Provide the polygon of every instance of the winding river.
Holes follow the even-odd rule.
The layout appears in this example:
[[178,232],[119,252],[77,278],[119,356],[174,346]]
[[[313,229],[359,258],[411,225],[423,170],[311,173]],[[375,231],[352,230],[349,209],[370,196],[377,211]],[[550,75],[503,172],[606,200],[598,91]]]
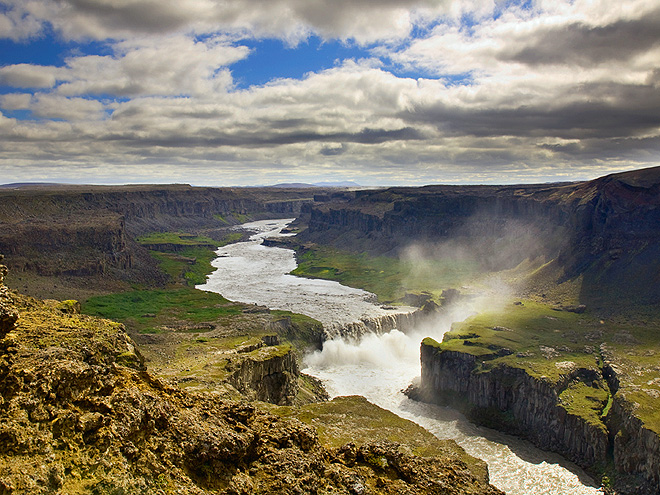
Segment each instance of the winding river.
[[[321,379],[331,396],[361,395],[378,405],[419,424],[440,438],[453,439],[469,453],[488,462],[491,483],[511,495],[543,494],[548,495],[590,495],[601,493],[590,478],[580,468],[557,455],[539,450],[526,441],[474,425],[454,410],[412,401],[401,393],[420,373],[419,348],[421,339],[429,335],[440,341],[452,322],[466,318],[475,308],[458,306],[451,314],[422,330],[403,333],[395,330],[382,335],[368,334],[358,341],[333,340],[325,342],[323,350],[307,355],[303,371]],[[319,320],[325,325],[343,324],[392,312],[373,303],[373,295],[361,290],[347,287],[335,282],[300,278],[287,274],[296,267],[293,250],[262,246],[263,238],[287,235],[280,232],[292,219],[252,222],[239,227],[255,233],[248,241],[229,245],[219,249],[213,265],[216,269],[199,289],[220,293],[228,299],[306,314]]]

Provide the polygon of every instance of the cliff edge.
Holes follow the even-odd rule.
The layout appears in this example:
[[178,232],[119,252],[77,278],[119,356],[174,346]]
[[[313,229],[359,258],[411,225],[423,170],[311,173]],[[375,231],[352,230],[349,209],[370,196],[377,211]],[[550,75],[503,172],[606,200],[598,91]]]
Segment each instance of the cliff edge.
[[427,337],[421,344],[421,383],[418,389],[410,391],[413,398],[454,406],[463,411],[474,421],[527,438],[541,448],[560,453],[594,474],[611,493],[649,495],[660,494],[660,424],[657,413],[660,402],[660,382],[657,377],[657,324],[596,320],[588,315],[558,311],[527,301],[506,308],[480,314],[452,327],[441,344]]
[[149,374],[140,353],[120,323],[77,314],[75,305],[41,301],[10,292],[2,285],[0,293],[2,307],[3,337],[0,341],[0,494],[115,494],[119,493],[158,494],[348,493],[398,493],[500,494],[488,484],[484,469],[473,470],[461,456],[448,449],[444,454],[431,457],[416,456],[403,446],[374,438],[372,442],[336,447],[322,444],[315,429],[295,419],[278,416],[250,402],[225,400],[212,393],[193,393],[171,386]]

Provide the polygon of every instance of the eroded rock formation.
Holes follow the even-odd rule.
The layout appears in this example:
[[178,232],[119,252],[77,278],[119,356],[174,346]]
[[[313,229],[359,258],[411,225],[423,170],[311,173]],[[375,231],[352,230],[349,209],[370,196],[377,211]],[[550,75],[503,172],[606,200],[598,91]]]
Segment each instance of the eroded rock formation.
[[96,493],[185,494],[333,493],[344,494],[366,493],[401,494],[501,494],[487,483],[483,470],[473,470],[465,461],[465,455],[448,452],[438,457],[418,457],[397,444],[378,442],[362,445],[349,444],[338,448],[321,445],[316,430],[296,419],[289,419],[269,413],[248,402],[223,400],[214,394],[185,392],[154,377],[145,368],[143,359],[121,324],[82,315],[18,294],[14,299],[21,317],[13,331],[0,339],[0,494]]
[[[8,289],[4,284],[4,278],[7,273],[7,269],[4,265],[0,264],[0,339],[13,329],[18,319],[18,312],[14,306],[13,301]],[[0,254],[0,262],[2,262],[4,257]]]
[[[417,387],[411,387],[408,392],[411,397],[420,400],[455,406],[477,422],[527,438],[542,449],[558,452],[593,472],[599,472],[611,461],[621,478],[616,493],[635,495],[654,495],[660,493],[659,473],[660,459],[660,437],[635,416],[635,405],[613,387],[617,377],[595,368],[586,369],[574,368],[561,375],[558,380],[532,376],[523,369],[500,364],[494,367],[484,367],[478,356],[465,352],[444,350],[429,338],[421,344],[421,384]],[[614,394],[610,410],[604,410],[601,420],[595,420],[586,415],[573,414],[561,405],[560,394],[574,381],[597,387],[608,386],[603,382],[609,382]]]

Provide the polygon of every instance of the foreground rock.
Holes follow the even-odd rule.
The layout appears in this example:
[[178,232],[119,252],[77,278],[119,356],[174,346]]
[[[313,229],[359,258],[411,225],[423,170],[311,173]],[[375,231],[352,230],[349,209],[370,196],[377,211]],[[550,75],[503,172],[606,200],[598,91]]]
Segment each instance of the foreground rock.
[[453,451],[434,457],[417,457],[398,444],[381,442],[334,446],[321,444],[316,429],[293,418],[283,418],[244,401],[221,400],[216,394],[187,392],[158,380],[146,371],[143,359],[120,324],[68,312],[24,296],[13,295],[21,316],[17,325],[0,343],[0,494],[31,494],[50,493],[83,494],[138,493],[142,494],[273,493],[496,494],[501,492],[488,485],[484,469],[474,469]]

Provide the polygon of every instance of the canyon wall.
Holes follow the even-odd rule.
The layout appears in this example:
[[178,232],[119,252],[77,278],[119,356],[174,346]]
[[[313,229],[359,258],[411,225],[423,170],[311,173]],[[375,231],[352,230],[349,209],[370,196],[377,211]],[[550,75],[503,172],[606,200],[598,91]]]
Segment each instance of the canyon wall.
[[[456,407],[478,423],[524,437],[542,449],[558,452],[583,467],[598,475],[603,473],[608,463],[612,463],[620,477],[618,494],[660,494],[659,472],[660,460],[660,438],[657,433],[647,428],[635,414],[634,403],[627,400],[624,393],[614,388],[616,380],[607,364],[601,370],[596,367],[573,369],[563,374],[557,380],[530,375],[526,370],[502,364],[490,366],[472,353],[441,349],[443,345],[426,338],[421,345],[421,384],[416,388],[411,388],[408,393],[412,398]],[[600,419],[571,412],[562,405],[560,395],[573,382],[581,382],[596,387],[608,387],[613,395],[610,409],[605,408]]]
[[128,277],[138,277],[141,270],[146,272],[141,279],[158,278],[153,267],[149,267],[151,260],[134,240],[139,235],[156,231],[203,231],[210,237],[219,236],[217,229],[241,223],[247,219],[294,217],[299,214],[304,204],[312,202],[312,192],[304,190],[272,190],[265,188],[200,188],[183,185],[164,186],[79,186],[9,190],[0,191],[0,253],[6,254],[6,262],[14,274],[29,272],[44,276],[68,276],[109,275],[112,270]]
[[558,282],[583,277],[580,297],[584,303],[604,307],[615,301],[620,304],[626,301],[636,304],[654,304],[660,301],[660,197],[660,167],[610,175],[584,183],[507,186],[434,186],[357,191],[353,199],[307,206],[310,226],[299,236],[301,241],[325,244],[352,251],[397,256],[410,245],[431,246],[436,249],[445,244],[467,253],[487,271],[513,268],[526,259],[539,261],[538,266],[553,260],[554,274]]
[[437,347],[427,340],[421,345],[421,387],[430,398],[451,403],[468,412],[471,417],[492,421],[492,426],[525,437],[541,448],[560,453],[584,467],[605,462],[608,450],[608,435],[604,424],[591,424],[581,417],[571,414],[559,405],[559,395],[576,377],[587,382],[602,379],[594,369],[578,369],[566,374],[556,383],[546,378],[532,377],[522,369],[505,366],[500,366],[479,372],[476,358],[473,354],[451,351],[439,351]]

